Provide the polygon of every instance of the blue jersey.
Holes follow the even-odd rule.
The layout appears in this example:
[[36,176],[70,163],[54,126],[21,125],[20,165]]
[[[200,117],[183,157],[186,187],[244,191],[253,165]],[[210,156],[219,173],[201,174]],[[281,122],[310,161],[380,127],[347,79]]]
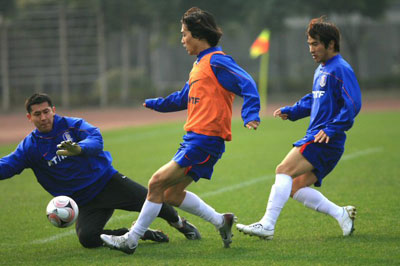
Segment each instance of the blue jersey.
[[[259,113],[260,107],[260,100],[256,84],[252,77],[235,62],[232,57],[222,54],[213,54],[210,60],[211,67],[218,81],[226,90],[230,91],[243,98],[243,102],[241,114],[245,125],[252,121],[260,121]],[[183,110],[187,109],[188,103],[188,97],[190,88],[188,80],[182,89],[164,98],[147,99],[145,103],[148,108],[161,112],[170,112]],[[219,157],[224,151],[224,142],[220,137],[206,136],[202,137],[194,133],[190,133],[184,137],[185,141],[191,140],[190,142],[197,146],[201,146],[206,151]],[[211,47],[199,53],[196,62],[198,62],[207,54],[218,51],[222,51],[221,47]]]
[[[113,175],[117,172],[111,165],[112,159],[110,153],[103,151],[103,141],[99,129],[79,118],[61,117],[55,114],[53,128],[49,133],[41,133],[36,129],[29,134],[18,146],[14,152],[0,159],[0,179],[5,179],[21,173],[24,169],[28,168],[32,169],[38,181],[44,189],[54,196],[65,195],[70,196],[80,205],[85,204],[96,196],[104,187]],[[67,140],[79,143],[82,149],[82,153],[78,156],[60,156],[56,154],[58,144]]]
[[355,118],[361,108],[361,92],[353,70],[349,64],[338,54],[330,59],[324,64],[319,65],[315,72],[312,93],[308,94],[291,107],[285,107],[281,109],[281,113],[288,114],[288,120],[294,121],[305,117],[310,116],[310,122],[305,137],[294,144],[296,146],[300,146],[312,140],[317,133],[322,130],[330,137],[330,141],[334,143],[338,146],[343,146],[346,138],[345,131],[349,130],[352,126]]

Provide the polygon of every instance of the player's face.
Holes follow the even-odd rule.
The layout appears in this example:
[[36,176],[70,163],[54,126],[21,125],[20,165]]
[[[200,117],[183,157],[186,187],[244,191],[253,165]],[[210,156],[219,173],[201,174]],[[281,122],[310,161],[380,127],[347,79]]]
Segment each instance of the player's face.
[[43,133],[47,133],[51,131],[53,127],[53,124],[55,112],[55,107],[51,107],[47,102],[44,102],[39,104],[35,104],[31,106],[32,111],[31,112],[27,114],[27,118],[31,121],[38,130],[39,132]]
[[311,54],[313,59],[318,63],[324,63],[334,56],[333,45],[332,41],[326,49],[325,45],[319,39],[315,39],[309,36],[307,41],[309,48],[309,50]]
[[191,33],[187,28],[186,24],[182,24],[181,33],[182,33],[182,37],[181,42],[184,47],[190,56],[191,55],[197,55],[202,51],[209,47],[205,47],[206,42],[203,40],[198,39],[193,37]]

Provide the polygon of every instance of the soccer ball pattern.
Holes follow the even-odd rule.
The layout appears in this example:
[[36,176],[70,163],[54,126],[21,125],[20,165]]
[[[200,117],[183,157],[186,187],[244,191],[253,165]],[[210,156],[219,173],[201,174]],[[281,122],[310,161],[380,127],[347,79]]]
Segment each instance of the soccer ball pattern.
[[55,226],[61,228],[69,227],[71,225],[75,222],[78,216],[79,212],[78,206],[72,198],[65,196],[58,196],[49,201],[46,210],[47,217],[50,222]]

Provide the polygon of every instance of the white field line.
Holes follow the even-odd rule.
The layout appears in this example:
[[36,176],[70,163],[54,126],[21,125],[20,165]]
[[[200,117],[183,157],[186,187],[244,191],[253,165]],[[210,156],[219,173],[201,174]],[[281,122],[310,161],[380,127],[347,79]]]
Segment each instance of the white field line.
[[[272,179],[275,175],[271,174],[249,180],[236,184],[219,189],[212,191],[206,192],[198,195],[202,198],[205,198],[221,194],[226,192],[243,188],[254,184]],[[343,156],[341,160],[345,161],[376,153],[383,151],[383,147],[377,147],[375,148],[371,148],[351,153]],[[42,244],[58,240],[58,239],[75,234],[75,230],[73,229],[68,230],[68,231],[46,238],[34,240],[28,244]],[[110,218],[110,221],[115,220],[121,220],[129,217],[130,215],[128,214],[118,216]]]
[[199,197],[204,198],[220,194],[230,191],[238,189],[245,187],[264,181],[271,179],[272,179],[276,176],[271,174],[271,175],[262,176],[254,179],[248,180],[247,181],[236,184],[212,191],[207,192],[205,193],[199,194]]
[[75,233],[75,230],[71,229],[65,232],[54,235],[50,237],[41,239],[34,240],[30,243],[33,244],[40,244],[54,241],[67,236],[71,235]]
[[355,152],[352,153],[347,155],[343,155],[341,159],[342,160],[347,161],[345,160],[349,160],[363,156],[369,155],[370,154],[382,152],[384,150],[383,147],[374,147],[376,148],[371,148]]

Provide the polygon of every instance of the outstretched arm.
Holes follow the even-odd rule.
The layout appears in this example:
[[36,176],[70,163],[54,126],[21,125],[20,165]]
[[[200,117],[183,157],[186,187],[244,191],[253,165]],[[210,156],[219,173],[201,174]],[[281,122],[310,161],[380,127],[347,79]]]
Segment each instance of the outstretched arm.
[[274,117],[279,117],[283,120],[287,120],[288,118],[288,114],[282,113],[281,108],[283,107],[276,109],[273,114]]
[[288,106],[280,108],[274,112],[274,116],[276,117],[278,116],[285,120],[288,119],[291,121],[295,121],[302,118],[309,116],[311,112],[313,97],[312,93],[310,93],[306,95],[292,106]]
[[13,177],[13,176],[21,173],[24,169],[29,167],[28,162],[26,158],[23,146],[24,146],[24,139],[18,146],[15,151],[8,155],[0,159],[0,180],[9,178]]
[[58,150],[57,155],[71,156],[84,155],[96,155],[100,153],[103,149],[103,139],[99,129],[82,119],[69,118],[67,121],[70,129],[75,130],[78,139],[74,140],[74,142],[70,140],[64,141],[57,145]]
[[164,98],[158,98],[146,99],[144,104],[143,105],[144,107],[160,112],[170,112],[179,111],[187,109],[188,98],[189,88],[188,82],[186,82],[185,86],[179,91],[175,92]]

